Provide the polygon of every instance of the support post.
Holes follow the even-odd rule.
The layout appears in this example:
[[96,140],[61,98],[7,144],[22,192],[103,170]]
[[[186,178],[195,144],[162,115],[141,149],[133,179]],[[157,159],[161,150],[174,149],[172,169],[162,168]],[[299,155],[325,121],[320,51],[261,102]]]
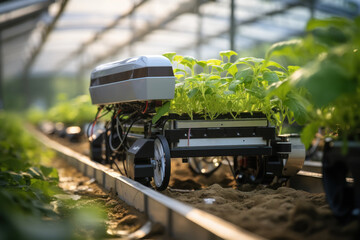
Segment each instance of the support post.
[[0,110],[4,109],[4,104],[3,100],[4,102],[3,89],[3,62],[2,45],[2,31],[0,31]]
[[201,46],[202,33],[203,23],[203,15],[200,10],[202,0],[197,0],[196,12],[197,16],[197,35],[196,52],[197,58],[200,59],[202,58],[202,53],[200,48]]
[[231,0],[230,7],[231,12],[230,17],[230,50],[232,50],[236,51],[235,43],[236,29],[235,9],[235,0]]

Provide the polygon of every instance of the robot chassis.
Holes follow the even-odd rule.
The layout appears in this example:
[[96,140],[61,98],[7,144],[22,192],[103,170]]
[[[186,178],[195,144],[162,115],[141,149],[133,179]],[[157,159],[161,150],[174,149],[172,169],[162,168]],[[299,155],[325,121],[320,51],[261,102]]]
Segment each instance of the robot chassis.
[[301,169],[305,158],[305,149],[298,137],[291,135],[277,137],[275,128],[271,125],[262,113],[242,113],[239,119],[234,120],[230,115],[219,116],[216,120],[205,120],[198,116],[194,116],[192,120],[187,116],[183,116],[172,114],[160,118],[156,124],[152,124],[152,118],[155,114],[155,108],[162,105],[162,100],[168,100],[174,98],[175,84],[175,79],[170,61],[163,56],[143,56],[101,65],[94,69],[91,75],[90,95],[92,99],[92,103],[98,105],[100,109],[106,109],[113,114],[103,132],[92,134],[90,145],[93,160],[112,164],[117,160],[122,161],[125,175],[146,185],[153,179],[155,188],[160,191],[167,188],[170,178],[172,158],[182,158],[184,162],[188,162],[191,169],[199,173],[209,175],[219,167],[223,160],[227,160],[237,181],[241,183],[268,183],[285,180],[294,175]]

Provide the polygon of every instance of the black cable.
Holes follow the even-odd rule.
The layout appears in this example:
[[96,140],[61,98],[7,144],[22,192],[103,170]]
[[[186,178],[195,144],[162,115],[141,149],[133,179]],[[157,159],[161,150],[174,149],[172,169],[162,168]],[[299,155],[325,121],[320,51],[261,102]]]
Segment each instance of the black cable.
[[123,163],[123,167],[125,172],[125,176],[129,176],[127,174],[127,170],[125,164],[125,160],[127,159],[123,159],[122,161]]
[[[127,137],[134,123],[140,120],[142,118],[138,118],[134,120],[133,121],[128,128],[124,137],[124,140],[123,145],[125,141],[127,144]],[[123,161],[123,165],[126,176],[127,176],[127,170],[125,164],[125,158]],[[128,148],[125,144],[125,149],[128,150]]]
[[86,135],[88,139],[90,138],[89,135],[89,130],[90,126],[92,126],[96,120],[96,118],[99,113],[101,109],[102,108],[98,108],[96,114],[95,113],[95,118],[88,126],[86,131]]
[[123,174],[123,173],[117,164],[115,160],[113,160],[113,162],[120,173],[120,174],[124,176],[128,176]]
[[[236,181],[236,177],[235,172],[233,168],[230,163],[229,159],[227,158],[225,158],[228,163],[230,169],[233,175],[235,181]],[[234,160],[235,161],[236,161],[235,157]]]
[[[133,120],[129,127],[128,127],[124,136],[118,136],[118,137],[124,139],[119,147],[120,148],[123,144],[126,151],[127,150],[128,150],[126,146],[127,142],[127,137],[134,123],[140,120],[139,118],[135,118],[137,119]],[[112,132],[114,132],[115,131],[114,126],[115,126],[114,119],[112,119],[108,124],[107,128]],[[124,171],[125,172],[125,176],[127,176],[127,171],[126,167],[125,162],[126,159],[122,159]],[[115,165],[122,175],[124,175],[121,171],[118,165],[116,163],[114,158],[112,161]],[[126,119],[125,122],[128,122],[126,121],[131,119],[131,118],[130,119]],[[113,115],[115,118],[115,111]],[[110,141],[113,139],[109,139]],[[109,125],[110,123],[110,127]],[[122,135],[122,131],[121,134]],[[119,117],[120,119],[120,116]]]
[[[89,140],[90,138],[89,133],[90,125],[91,127],[94,123],[96,121],[108,114],[110,112],[108,109],[107,112],[103,113],[102,115],[97,118],[95,117],[95,118],[88,126],[86,131],[86,135]],[[99,111],[98,109],[98,111],[95,116],[96,116],[98,115]]]

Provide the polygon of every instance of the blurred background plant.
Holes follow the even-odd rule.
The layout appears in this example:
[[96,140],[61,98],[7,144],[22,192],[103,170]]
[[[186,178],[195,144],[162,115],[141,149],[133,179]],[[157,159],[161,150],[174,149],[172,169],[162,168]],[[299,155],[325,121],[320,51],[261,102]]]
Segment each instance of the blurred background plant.
[[57,98],[58,99],[57,103],[46,111],[38,108],[30,108],[27,112],[26,116],[29,121],[34,124],[38,124],[42,121],[61,122],[68,126],[76,125],[81,127],[85,124],[93,121],[97,111],[97,107],[91,103],[90,95],[80,95],[72,99],[68,99],[66,94],[59,94]]
[[344,18],[335,17],[326,19],[311,19],[306,26],[307,33],[305,37],[301,39],[278,43],[272,46],[267,53],[267,58],[275,58],[280,57],[287,60],[290,63],[295,61],[303,66],[291,76],[287,84],[283,86],[283,90],[300,87],[305,88],[308,92],[307,98],[312,104],[308,106],[309,120],[302,132],[302,140],[308,148],[319,127],[326,127],[326,135],[330,135],[336,138],[340,134],[344,141],[349,137],[358,139],[360,132],[360,57],[359,53],[360,43],[360,16],[352,20]]
[[88,206],[92,211],[80,208],[73,211],[69,211],[73,203],[70,201],[62,201],[63,207],[62,211],[56,211],[54,207],[51,203],[56,200],[55,195],[64,193],[58,186],[58,174],[56,169],[45,166],[49,164],[50,159],[54,157],[54,154],[39,143],[28,133],[24,130],[24,122],[18,115],[0,112],[0,218],[1,222],[0,229],[0,239],[88,239],[89,236],[80,232],[86,232],[93,231],[90,237],[102,237],[105,233],[104,223],[105,219],[103,210],[98,206]]

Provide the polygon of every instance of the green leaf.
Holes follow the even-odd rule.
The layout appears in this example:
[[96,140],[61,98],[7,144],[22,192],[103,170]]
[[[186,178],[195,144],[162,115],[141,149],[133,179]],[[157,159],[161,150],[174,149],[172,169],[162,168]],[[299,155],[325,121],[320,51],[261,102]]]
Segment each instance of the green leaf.
[[232,64],[230,67],[229,66],[227,70],[229,74],[230,73],[234,78],[236,74],[237,74],[238,70],[237,66],[236,65],[236,64]]
[[199,89],[197,88],[192,88],[188,93],[187,95],[190,99],[196,95],[199,91]]
[[152,123],[154,124],[163,116],[168,113],[169,113],[170,106],[170,102],[165,102],[167,103],[164,103],[162,107],[158,109],[156,114],[152,119]]
[[40,169],[44,176],[46,177],[55,178],[53,179],[58,179],[59,175],[58,177],[58,172],[56,168],[48,167],[44,166],[40,166]]
[[303,41],[299,39],[294,39],[296,40],[292,40],[280,42],[273,44],[267,51],[265,59],[270,59],[272,55],[282,55],[286,54],[289,49],[291,50],[292,49],[297,48],[303,45]]
[[185,78],[185,81],[188,82],[197,82],[198,80],[198,79],[193,77],[192,77]]
[[[210,88],[208,88],[207,90],[206,88],[205,95],[209,95],[213,93],[214,91]],[[213,87],[214,87],[214,86],[213,85]]]
[[210,80],[217,80],[221,79],[221,77],[217,75],[212,75],[207,79]]
[[207,68],[206,70],[207,66],[207,62],[202,60],[203,61],[198,61],[197,64],[202,67],[204,72],[207,72]]
[[309,148],[311,144],[313,139],[314,139],[316,132],[317,134],[318,129],[320,126],[318,122],[311,122],[311,123],[306,125],[303,129],[300,136],[302,142],[305,146],[306,150],[307,149]]
[[39,168],[35,167],[32,167],[28,169],[27,173],[29,173],[33,178],[40,179],[44,180],[45,178],[43,174]]
[[300,87],[305,87],[309,92],[315,105],[320,107],[328,104],[333,101],[340,96],[345,94],[354,93],[356,90],[356,82],[349,76],[347,71],[337,64],[332,61],[324,61],[312,63],[301,69],[292,74],[290,78],[293,85]]
[[351,23],[348,19],[344,18],[336,17],[330,17],[332,18],[320,19],[310,19],[307,24],[306,29],[308,31],[310,31],[319,28],[335,27],[341,29],[348,27],[352,24]]
[[293,92],[289,92],[289,94],[287,94],[287,98],[284,102],[284,105],[288,107],[293,113],[296,121],[299,125],[305,124],[308,119],[307,107],[309,104],[305,99],[298,94],[297,94]]
[[330,46],[335,46],[339,44],[345,43],[351,39],[352,38],[341,30],[337,28],[331,27],[327,27],[329,28],[321,29],[316,29],[312,31],[312,35],[313,35],[317,42]]
[[221,65],[222,69],[225,71],[226,71],[234,64],[230,63],[225,63]]
[[248,92],[252,95],[260,99],[263,99],[266,95],[266,93],[264,89],[260,87],[256,86],[254,86],[250,89],[246,89],[247,93]]
[[228,101],[227,104],[227,108],[231,110],[233,105],[232,101]]
[[190,68],[191,69],[193,69],[194,66],[197,62],[198,61],[194,58],[190,56],[186,56],[185,58],[184,56],[180,63]]
[[281,99],[284,100],[285,100],[288,93],[292,88],[288,80],[286,80],[282,81],[276,82],[267,87],[266,93],[267,91],[267,96],[271,98],[271,97],[276,96]]
[[244,57],[246,58],[241,58],[236,61],[236,62],[240,61],[238,62],[247,62],[260,63],[264,61],[265,60],[261,58],[249,57]]
[[299,69],[301,68],[298,66],[288,66],[287,72],[288,70],[289,74],[290,75]]
[[229,50],[226,51],[222,51],[219,53],[221,57],[223,60],[224,62],[224,57],[226,56],[228,60],[229,63],[231,59],[231,56],[236,55],[238,55],[235,51]]
[[175,52],[170,52],[168,53],[164,53],[163,56],[169,59],[170,62],[172,62],[174,57],[176,54]]
[[223,93],[225,96],[235,94],[235,92],[233,91],[224,91]]
[[210,59],[206,61],[207,65],[211,66],[215,65],[219,66],[217,65],[221,65],[221,60],[215,59]]
[[267,61],[265,65],[265,67],[268,67],[273,66],[283,70],[283,71],[287,72],[287,69],[283,67],[283,66],[276,62],[272,61]]
[[182,69],[176,68],[174,69],[174,73],[180,73],[178,72],[186,74],[186,71]]
[[217,79],[213,80],[209,80],[205,82],[205,85],[208,87],[215,88],[215,85],[219,83],[220,81],[220,79]]
[[247,68],[245,69],[240,71],[236,74],[235,78],[239,80],[243,83],[247,83],[252,82],[253,74],[253,70],[251,68]]
[[[6,180],[10,180],[11,179],[14,183],[19,184],[21,183],[24,177],[22,174],[15,172],[11,171],[7,171],[5,172],[4,173],[4,177]],[[12,181],[8,181],[8,183],[10,182]]]
[[269,85],[270,85],[281,80],[279,79],[278,75],[275,72],[267,71],[268,72],[264,72],[263,75],[263,79],[269,83]]
[[223,68],[221,66],[217,65],[212,65],[211,67],[215,69],[219,72],[221,73],[223,70]]
[[182,74],[174,74],[174,75],[177,79],[178,80],[182,79],[183,77],[184,79],[184,75]]
[[179,55],[177,55],[173,57],[173,61],[178,62],[180,63],[184,57]]
[[242,82],[239,80],[234,80],[236,81],[232,81],[229,85],[228,89],[231,91],[236,92],[237,86]]

